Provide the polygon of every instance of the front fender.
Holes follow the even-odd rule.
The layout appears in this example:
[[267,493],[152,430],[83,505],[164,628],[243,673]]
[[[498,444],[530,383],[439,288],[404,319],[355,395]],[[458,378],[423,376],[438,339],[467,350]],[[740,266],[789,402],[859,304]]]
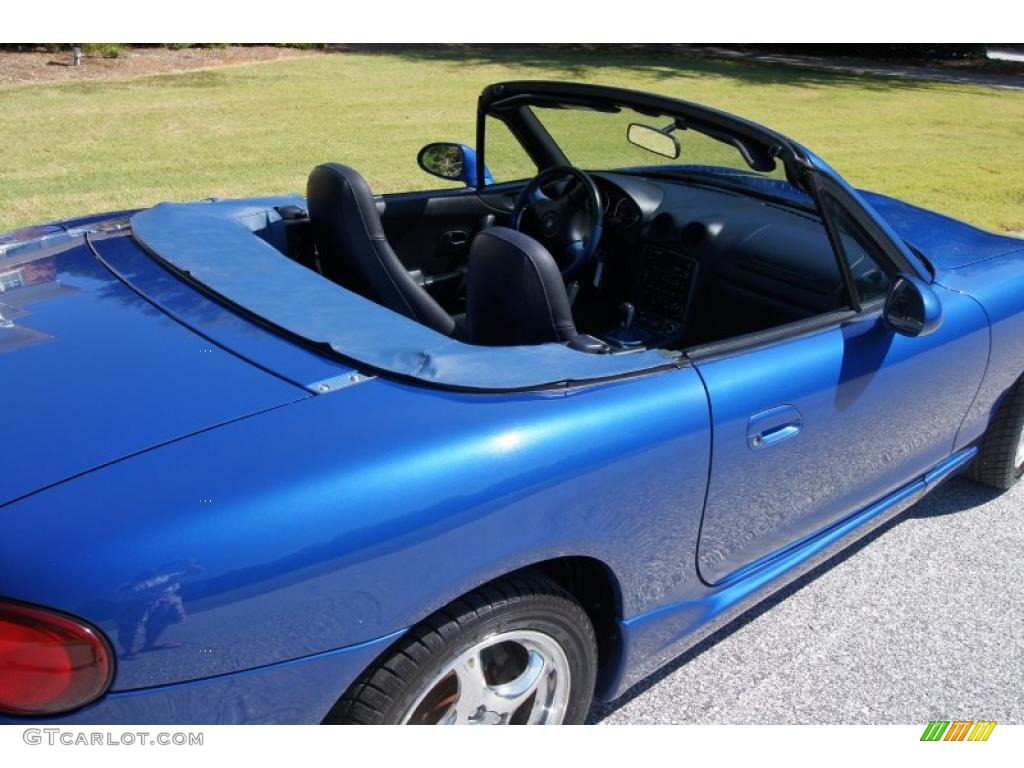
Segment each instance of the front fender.
[[939,272],[937,283],[970,296],[982,306],[991,325],[991,342],[989,359],[983,382],[957,436],[957,448],[971,444],[984,433],[1007,392],[1024,373],[1024,248],[1016,251],[958,268]]

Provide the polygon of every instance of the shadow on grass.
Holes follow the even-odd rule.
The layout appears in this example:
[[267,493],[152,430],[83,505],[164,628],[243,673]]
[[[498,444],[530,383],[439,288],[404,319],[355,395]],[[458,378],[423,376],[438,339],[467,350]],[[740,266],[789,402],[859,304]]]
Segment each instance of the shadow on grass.
[[545,77],[578,79],[598,76],[609,68],[621,69],[663,80],[684,78],[721,77],[749,84],[813,88],[847,87],[871,91],[912,91],[941,89],[946,92],[957,89],[956,85],[899,77],[849,73],[770,63],[747,59],[735,60],[718,58],[691,50],[679,51],[635,47],[515,45],[490,46],[466,45],[425,46],[354,46],[341,48],[339,52],[359,52],[386,55],[418,63],[447,64],[452,67],[499,66],[522,70],[524,79],[529,79],[531,71],[543,71]]
[[141,88],[154,89],[203,90],[236,86],[241,83],[254,80],[262,75],[240,71],[240,68],[233,68],[229,73],[215,69],[198,69],[193,71],[162,73],[149,73],[134,77],[121,79],[101,80],[57,84],[70,93],[88,95],[110,91],[129,91]]
[[[692,49],[675,50],[671,47],[582,45],[452,45],[339,45],[332,48],[333,55],[355,54],[385,57],[418,65],[429,64],[451,74],[460,74],[473,67],[502,67],[513,74],[496,76],[496,80],[544,78],[560,80],[607,79],[610,70],[648,77],[656,81],[698,80],[704,78],[722,78],[749,85],[782,86],[811,89],[830,88],[848,88],[872,92],[926,91],[941,88],[945,93],[956,92],[978,93],[976,89],[961,88],[954,84],[904,78],[821,70],[747,59],[726,59]],[[82,93],[142,86],[158,88],[209,89],[236,84],[238,80],[267,76],[267,69],[258,75],[234,69],[231,73],[206,69],[190,72],[149,74],[137,78],[68,84],[69,89]]]
[[226,85],[231,82],[236,82],[240,79],[244,80],[251,79],[253,75],[243,75],[233,71],[230,77],[222,71],[205,69],[190,72],[159,74],[139,79],[137,83],[141,85],[153,87],[196,88],[201,89],[219,87]]
[[645,693],[679,669],[790,597],[828,571],[861,551],[893,528],[908,520],[929,518],[955,514],[992,501],[999,496],[1001,492],[964,479],[954,479],[830,559],[814,568],[704,639],[665,666],[632,687],[622,696],[612,702],[595,704],[587,718],[588,723],[598,722]]

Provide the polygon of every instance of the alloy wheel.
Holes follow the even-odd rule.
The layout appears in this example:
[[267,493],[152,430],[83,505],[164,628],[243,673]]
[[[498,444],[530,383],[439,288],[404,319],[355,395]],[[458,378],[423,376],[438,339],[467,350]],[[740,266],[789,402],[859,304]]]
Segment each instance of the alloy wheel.
[[551,636],[533,630],[512,630],[491,635],[462,652],[429,680],[401,722],[408,724],[560,724],[565,716],[571,685],[568,659],[563,649]]

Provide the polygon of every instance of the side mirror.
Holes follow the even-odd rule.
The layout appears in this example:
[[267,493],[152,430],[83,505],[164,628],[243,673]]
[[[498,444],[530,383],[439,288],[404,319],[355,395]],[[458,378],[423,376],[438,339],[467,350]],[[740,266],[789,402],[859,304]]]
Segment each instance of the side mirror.
[[[429,174],[451,181],[459,181],[470,187],[479,187],[476,177],[476,167],[477,159],[475,150],[466,145],[449,142],[434,142],[423,147],[416,158],[420,168]],[[489,170],[484,167],[484,184],[493,184],[494,180]]]
[[924,336],[937,330],[942,325],[942,309],[940,301],[930,286],[916,276],[902,274],[895,279],[889,290],[885,303],[883,315],[886,323],[896,332],[911,337]]

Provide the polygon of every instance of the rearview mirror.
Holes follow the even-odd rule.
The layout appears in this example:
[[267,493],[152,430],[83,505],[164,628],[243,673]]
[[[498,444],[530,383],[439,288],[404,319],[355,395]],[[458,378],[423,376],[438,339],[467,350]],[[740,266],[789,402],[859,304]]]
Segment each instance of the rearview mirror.
[[884,305],[884,320],[896,332],[906,336],[914,337],[927,335],[938,329],[942,322],[942,310],[940,301],[930,286],[918,277],[906,274],[897,277],[890,288]]
[[[420,168],[431,175],[451,181],[460,181],[468,186],[474,187],[481,186],[476,180],[476,152],[470,146],[449,142],[434,142],[423,147],[416,158]],[[493,184],[494,180],[486,166],[484,172],[484,184]]]
[[671,134],[649,126],[637,123],[631,123],[627,130],[627,140],[631,143],[650,152],[676,160],[680,154],[680,146],[678,140]]

